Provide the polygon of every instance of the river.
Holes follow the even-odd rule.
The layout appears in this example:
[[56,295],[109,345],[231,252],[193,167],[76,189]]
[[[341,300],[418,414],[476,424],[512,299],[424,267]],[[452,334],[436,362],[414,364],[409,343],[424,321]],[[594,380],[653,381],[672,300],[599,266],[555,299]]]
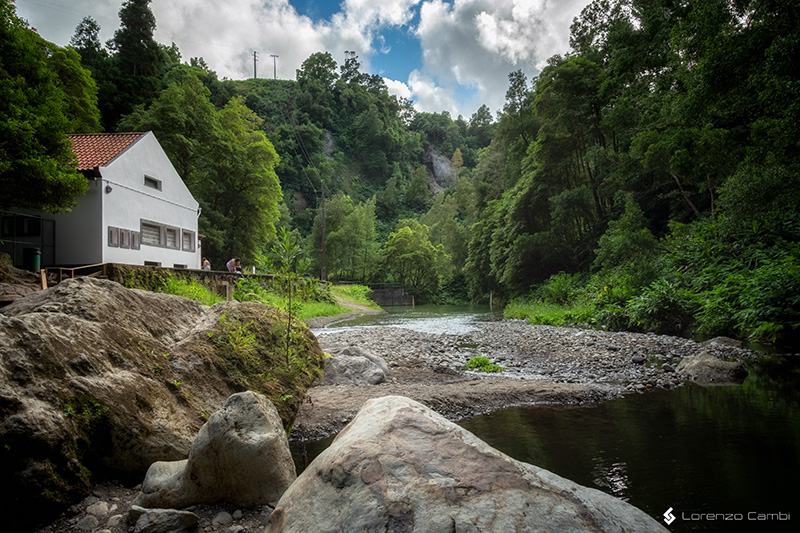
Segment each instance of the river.
[[[656,390],[641,394],[633,394],[590,407],[539,407],[513,408],[459,421],[460,425],[499,450],[519,460],[540,466],[588,487],[596,488],[625,500],[660,520],[669,508],[676,519],[668,526],[671,531],[709,531],[796,530],[800,517],[800,499],[796,488],[800,469],[800,365],[795,357],[767,355],[748,365],[749,376],[742,386],[702,387],[692,384],[670,390]],[[498,320],[500,315],[479,307],[424,307],[389,309],[388,315],[365,317],[335,325],[339,328],[365,328],[391,325],[428,333],[460,334],[484,320]],[[306,457],[295,449],[299,469],[329,444],[330,438],[305,449]]]

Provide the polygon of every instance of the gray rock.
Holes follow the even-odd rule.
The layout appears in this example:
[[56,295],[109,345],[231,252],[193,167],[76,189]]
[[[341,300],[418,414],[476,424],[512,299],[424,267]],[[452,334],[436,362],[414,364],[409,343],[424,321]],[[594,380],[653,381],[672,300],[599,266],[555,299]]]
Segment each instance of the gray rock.
[[233,518],[230,513],[223,511],[215,515],[212,521],[212,527],[216,528],[229,525],[233,522]]
[[654,519],[632,505],[594,489],[583,487],[540,468],[517,461],[494,449],[470,433],[419,403],[399,396],[387,396],[365,402],[355,419],[337,436],[332,445],[314,460],[282,497],[270,518],[268,528],[269,533],[315,531],[324,523],[328,530],[437,532],[442,531],[668,531]]
[[672,373],[676,372],[676,370],[672,365],[668,364],[663,364],[662,366],[662,370],[667,373]]
[[96,529],[99,525],[99,521],[97,517],[93,515],[85,515],[74,527],[75,529],[85,531],[92,531]]
[[[197,413],[217,411],[239,387],[228,377],[217,346],[208,334],[218,330],[221,318],[248,315],[254,331],[270,331],[278,317],[257,303],[225,302],[209,307],[185,298],[125,288],[113,281],[85,277],[67,280],[46,290],[36,292],[0,309],[0,441],[13,443],[14,452],[5,457],[3,467],[8,476],[0,486],[0,499],[11,508],[25,509],[16,515],[17,520],[45,519],[40,514],[51,510],[57,514],[91,493],[92,482],[82,458],[92,458],[92,473],[124,477],[139,476],[154,462],[185,459],[203,422]],[[322,353],[309,332],[298,330],[314,357],[314,365],[322,364]],[[91,448],[76,456],[74,443],[87,441]],[[64,508],[53,508],[56,500],[65,502]],[[30,529],[23,524],[10,530]],[[272,348],[261,341],[265,353]]]
[[688,375],[695,381],[702,384],[736,383],[740,383],[746,378],[747,374],[742,362],[727,362],[719,359],[708,352],[704,352],[696,356],[686,357],[680,362],[676,368],[677,372]]
[[377,365],[387,376],[389,373],[389,368],[385,360],[381,357],[359,347],[355,346],[350,346],[339,352],[344,355],[357,356],[365,357]]
[[148,470],[141,492],[134,503],[143,507],[184,507],[198,503],[228,502],[236,505],[249,506],[264,504],[279,498],[296,477],[288,442],[277,409],[262,395],[249,391],[232,395],[221,410],[213,413],[197,435],[187,460],[170,462],[155,462]]
[[112,516],[108,518],[106,525],[107,528],[112,529],[116,527],[122,520],[123,519],[123,515],[119,514]]
[[109,511],[109,507],[107,503],[103,501],[98,501],[87,507],[86,512],[92,515],[99,517],[105,517]]
[[136,522],[134,528],[133,533],[177,533],[195,528],[199,521],[199,517],[191,512],[172,509],[143,509]]
[[737,348],[741,348],[743,344],[742,341],[722,336],[718,336],[703,342],[703,344],[707,345],[711,345],[715,344],[720,345],[733,347]]
[[242,518],[243,514],[241,510],[235,510],[232,516],[234,520],[239,520]]
[[326,385],[341,384],[354,384],[375,385],[386,381],[386,373],[382,370],[380,366],[365,356],[355,355],[334,354],[325,360],[325,374],[322,380],[322,384]]
[[646,359],[644,356],[638,355],[633,357],[632,356],[631,362],[635,364],[640,364],[640,365],[645,363]]

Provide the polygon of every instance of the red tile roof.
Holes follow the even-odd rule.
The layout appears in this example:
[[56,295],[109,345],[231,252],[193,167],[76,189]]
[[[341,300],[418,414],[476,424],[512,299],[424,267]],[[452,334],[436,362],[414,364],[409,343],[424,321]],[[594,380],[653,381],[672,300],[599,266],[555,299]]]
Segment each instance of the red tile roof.
[[146,133],[136,132],[138,133],[111,133],[89,134],[74,134],[67,136],[73,141],[73,151],[77,155],[79,171],[90,170],[101,166],[105,166],[122,153]]

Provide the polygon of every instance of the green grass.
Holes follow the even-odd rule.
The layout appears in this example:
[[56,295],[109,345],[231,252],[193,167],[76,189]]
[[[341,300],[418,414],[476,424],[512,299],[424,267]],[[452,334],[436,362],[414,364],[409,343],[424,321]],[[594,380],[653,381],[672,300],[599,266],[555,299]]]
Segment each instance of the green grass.
[[160,292],[179,296],[197,301],[205,305],[210,306],[220,302],[225,301],[225,298],[218,295],[196,281],[188,281],[170,277],[166,279],[164,286]]
[[[169,277],[166,282],[161,292],[191,299],[209,306],[226,300],[220,296],[195,281],[188,281]],[[330,316],[344,313],[350,310],[341,305],[327,302],[309,301],[300,301],[293,299],[292,303],[295,319],[304,320],[320,316]],[[259,286],[250,284],[247,288],[247,292],[237,291],[234,298],[241,301],[255,301],[283,309],[287,308],[288,300]],[[333,293],[347,299],[375,309],[380,308],[367,297],[369,289],[362,286],[333,286]]]
[[516,300],[509,303],[504,310],[504,317],[511,319],[523,319],[532,324],[553,325],[563,325],[587,323],[591,321],[592,312],[590,308],[556,304],[552,303],[537,301],[522,301]]
[[351,285],[335,285],[331,287],[331,293],[335,296],[348,300],[372,309],[381,309],[378,305],[369,298],[371,291],[367,286],[353,284]]

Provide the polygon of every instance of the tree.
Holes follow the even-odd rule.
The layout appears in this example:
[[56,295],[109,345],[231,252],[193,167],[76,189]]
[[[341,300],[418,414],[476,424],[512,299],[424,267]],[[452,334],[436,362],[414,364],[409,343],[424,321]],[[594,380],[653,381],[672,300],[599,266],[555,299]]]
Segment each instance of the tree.
[[105,69],[109,54],[102,46],[99,39],[99,35],[100,27],[96,20],[88,16],[83,18],[76,28],[75,32],[70,41],[70,46],[80,54],[82,65],[89,69],[95,78]]
[[206,179],[213,179],[208,176],[207,171],[209,160],[214,158],[214,152],[220,141],[219,113],[210,101],[211,92],[201,82],[197,75],[203,72],[195,67],[184,66],[169,73],[171,81],[149,107],[140,106],[120,121],[119,128],[125,131],[153,131],[167,154],[176,170],[192,192],[196,192],[201,182]]
[[170,60],[153,37],[156,26],[156,20],[149,6],[152,0],[126,0],[119,11],[120,25],[107,45],[114,53],[111,59],[112,64],[111,79],[116,89],[116,94],[108,95],[109,99],[105,107],[103,119],[107,129],[113,129],[121,116],[131,112],[136,105],[150,103],[161,89],[161,79]]
[[405,193],[405,204],[412,210],[420,213],[426,211],[430,206],[432,202],[432,197],[429,184],[427,170],[425,166],[418,166],[412,179]]
[[89,70],[81,66],[81,56],[72,48],[61,48],[47,42],[48,54],[48,66],[56,76],[56,84],[63,91],[65,98],[64,102],[66,107],[65,111],[69,118],[70,122],[68,129],[69,133],[95,133],[100,131],[100,112],[98,108],[98,88]]
[[48,68],[45,42],[17,17],[14,7],[8,0],[0,0],[0,208],[12,207],[29,208],[55,212],[69,209],[86,190],[86,179],[76,171],[77,163],[70,143],[65,134],[70,130],[69,104],[55,72]]
[[429,228],[413,220],[403,221],[401,228],[390,234],[383,249],[384,265],[385,270],[409,292],[420,298],[425,298],[435,294],[439,286],[439,277],[449,257],[445,252],[442,245],[434,246],[429,239]]
[[[326,203],[326,254],[328,279],[367,281],[377,265],[375,234],[375,199],[362,203],[355,203],[351,197],[340,192]],[[308,248],[312,259],[312,265],[319,266],[321,235],[321,214],[314,219],[314,228],[308,239]]]
[[278,206],[283,199],[279,180],[274,170],[279,161],[278,155],[264,133],[258,129],[261,119],[245,106],[242,97],[234,97],[219,113],[219,135],[205,160],[204,170],[195,187],[198,192],[203,215],[200,219],[200,231],[208,236],[209,256],[220,258],[233,255],[241,257],[243,261],[252,264],[275,234],[274,224],[280,217]]

